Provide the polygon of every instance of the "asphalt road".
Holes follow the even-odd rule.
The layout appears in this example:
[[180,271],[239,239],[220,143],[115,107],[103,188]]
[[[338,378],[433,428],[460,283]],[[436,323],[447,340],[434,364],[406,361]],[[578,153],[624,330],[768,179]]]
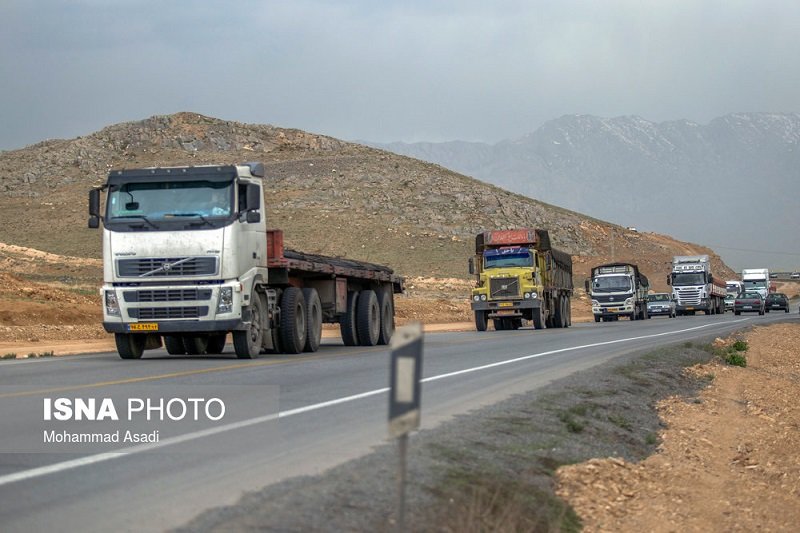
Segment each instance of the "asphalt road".
[[[207,508],[235,502],[243,493],[296,475],[313,474],[365,453],[387,440],[387,400],[389,356],[387,348],[348,348],[328,342],[312,356],[276,357],[250,361],[237,361],[229,345],[223,357],[176,357],[149,351],[142,361],[122,361],[113,353],[0,363],[0,531],[160,531],[183,524]],[[649,321],[578,324],[567,330],[440,333],[426,334],[423,371],[423,427],[433,427],[452,416],[536,388],[577,371],[606,362],[622,354],[695,339],[710,339],[750,325],[800,319],[796,313],[740,316],[728,315],[653,319]],[[114,426],[111,420],[43,422],[45,398],[96,399],[98,406],[105,397],[117,406],[123,428],[153,428],[152,424],[126,422],[124,406],[129,398],[220,398],[228,408],[221,420],[189,424],[167,420],[161,424],[158,444],[76,444],[71,447],[43,442],[43,427],[73,432],[103,432]]]

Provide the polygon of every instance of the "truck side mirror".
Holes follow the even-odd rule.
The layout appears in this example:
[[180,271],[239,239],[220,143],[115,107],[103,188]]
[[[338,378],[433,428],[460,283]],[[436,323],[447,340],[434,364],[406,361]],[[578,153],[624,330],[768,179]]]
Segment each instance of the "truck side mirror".
[[584,287],[585,285],[585,290],[587,294],[591,292],[591,286],[590,288],[591,283],[590,279],[585,279]]
[[261,196],[260,187],[256,184],[251,183],[247,185],[246,192],[246,211],[254,211],[260,209],[261,205]]
[[713,276],[710,272],[708,275],[708,283],[713,283]]
[[475,258],[471,257],[468,260],[468,268],[469,274],[474,275],[475,273],[475,266],[474,259]]
[[259,212],[254,210],[255,211],[248,211],[245,216],[245,219],[247,223],[257,223],[261,221],[261,216]]
[[89,204],[88,208],[90,217],[88,221],[88,228],[95,229],[99,228],[100,212],[100,191],[97,189],[93,189],[89,191]]
[[671,285],[671,277],[669,274],[666,279],[666,282],[668,286]]

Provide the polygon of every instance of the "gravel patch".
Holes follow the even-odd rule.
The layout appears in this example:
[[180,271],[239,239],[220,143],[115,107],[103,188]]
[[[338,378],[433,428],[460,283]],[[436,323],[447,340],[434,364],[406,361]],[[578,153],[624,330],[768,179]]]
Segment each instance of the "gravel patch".
[[[712,357],[709,341],[679,343],[652,351],[622,355],[608,364],[563,378],[545,387],[457,417],[433,429],[413,434],[410,443],[407,497],[407,524],[412,531],[578,531],[581,523],[573,511],[553,492],[553,472],[561,465],[581,462],[596,457],[621,457],[628,461],[640,460],[654,452],[661,423],[654,407],[657,401],[676,394],[691,402],[708,382],[683,372],[684,367],[709,361]],[[208,510],[177,531],[208,532],[243,531],[390,531],[395,526],[397,448],[392,444],[386,444],[370,454],[315,476],[294,478],[245,495],[236,505]]]

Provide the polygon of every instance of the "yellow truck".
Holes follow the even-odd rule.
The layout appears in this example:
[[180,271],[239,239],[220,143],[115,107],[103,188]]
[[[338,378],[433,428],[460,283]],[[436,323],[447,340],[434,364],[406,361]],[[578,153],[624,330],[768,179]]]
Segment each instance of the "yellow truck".
[[523,326],[523,320],[531,321],[535,329],[547,327],[563,328],[571,326],[571,312],[570,297],[573,291],[572,272],[572,259],[569,254],[552,248],[547,230],[523,228],[519,229],[485,231],[476,236],[475,256],[469,259],[469,271],[476,276],[476,286],[472,291],[471,303],[477,331],[486,331],[491,318],[495,330],[516,330]]

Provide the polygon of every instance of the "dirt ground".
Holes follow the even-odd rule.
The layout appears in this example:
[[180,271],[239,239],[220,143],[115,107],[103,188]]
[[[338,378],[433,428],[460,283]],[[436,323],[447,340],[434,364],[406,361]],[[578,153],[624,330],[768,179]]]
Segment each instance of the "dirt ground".
[[800,520],[800,412],[795,404],[800,394],[800,324],[780,324],[755,329],[744,337],[749,346],[746,368],[716,363],[694,367],[690,370],[712,381],[695,403],[671,397],[657,406],[666,428],[660,434],[661,443],[656,454],[638,463],[629,463],[617,458],[597,459],[559,469],[557,493],[571,504],[583,521],[586,532],[639,531],[796,531]]

